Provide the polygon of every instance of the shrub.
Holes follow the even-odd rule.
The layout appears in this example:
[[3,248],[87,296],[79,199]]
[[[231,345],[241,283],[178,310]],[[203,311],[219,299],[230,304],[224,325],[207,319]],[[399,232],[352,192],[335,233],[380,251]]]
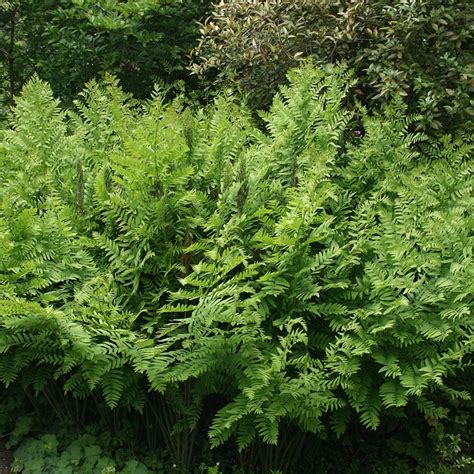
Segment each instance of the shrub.
[[[267,132],[254,128],[245,110],[223,97],[206,111],[183,110],[180,104],[164,105],[159,95],[142,106],[128,99],[113,82],[101,87],[91,84],[72,112],[61,112],[47,85],[36,79],[27,85],[17,105],[11,130],[3,132],[0,165],[0,382],[45,394],[55,412],[64,411],[61,391],[83,400],[101,395],[111,409],[149,412],[181,466],[191,466],[197,432],[205,426],[215,447],[232,437],[243,449],[258,439],[275,444],[288,424],[303,432],[342,434],[350,422],[375,429],[389,420],[421,413],[430,423],[446,417],[454,402],[467,405],[471,390],[462,373],[472,367],[473,336],[472,289],[472,146],[471,136],[444,137],[437,141],[411,131],[412,121],[400,102],[393,103],[383,115],[368,115],[361,109],[363,127],[353,134],[352,113],[342,107],[354,79],[343,69],[324,72],[308,66],[289,75],[290,86],[282,88],[265,117]],[[414,145],[424,141],[423,153]],[[81,408],[70,408],[80,418]],[[209,406],[209,396],[219,401]]]
[[345,61],[357,71],[360,98],[372,106],[400,95],[406,97],[411,107],[422,113],[424,125],[438,130],[442,125],[452,127],[472,118],[474,111],[470,93],[472,89],[472,57],[468,47],[472,40],[473,28],[468,19],[472,13],[472,2],[452,0],[445,2],[434,0],[421,0],[388,2],[384,0],[345,0],[341,1],[271,0],[263,2],[256,0],[240,0],[216,2],[213,15],[202,25],[200,42],[195,52],[191,69],[199,75],[215,77],[215,83],[232,87],[235,83],[245,93],[250,95],[250,103],[259,107],[267,106],[279,84],[285,81],[286,71],[304,57],[310,57],[319,63]]
[[41,437],[24,440],[15,453],[15,457],[12,467],[12,472],[21,472],[27,474],[41,474],[47,472],[93,472],[107,474],[113,474],[119,472],[123,474],[149,474],[154,471],[149,470],[144,464],[136,460],[123,461],[118,463],[109,457],[98,443],[98,439],[90,434],[84,434],[69,442],[59,441],[55,434],[43,434]]
[[[195,43],[198,32],[197,21],[209,13],[210,0],[195,0],[150,2],[146,0],[122,1],[118,2],[106,0],[7,0],[0,3],[0,90],[5,90],[0,95],[0,115],[3,102],[13,103],[13,97],[20,91],[22,86],[34,73],[50,83],[54,93],[69,103],[83,88],[86,82],[110,72],[120,78],[122,87],[137,97],[148,97],[155,82],[160,81],[171,83],[189,77],[186,69],[187,55]],[[188,80],[188,86],[197,85]]]

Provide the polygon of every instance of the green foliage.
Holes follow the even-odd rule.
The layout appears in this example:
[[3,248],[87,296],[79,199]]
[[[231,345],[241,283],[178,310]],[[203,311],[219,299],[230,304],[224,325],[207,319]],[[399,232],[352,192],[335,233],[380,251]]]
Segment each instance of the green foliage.
[[[403,420],[416,414],[435,424],[469,402],[473,388],[465,375],[472,367],[473,338],[472,191],[472,138],[468,134],[431,139],[413,131],[413,121],[400,101],[392,103],[382,116],[358,110],[359,135],[353,134],[354,113],[344,108],[355,79],[344,69],[317,70],[308,66],[289,74],[290,85],[281,89],[268,113],[263,115],[267,131],[261,132],[231,97],[221,98],[206,110],[190,111],[177,101],[166,106],[158,90],[148,103],[138,104],[121,91],[113,79],[101,86],[92,82],[70,112],[61,111],[46,84],[34,78],[18,100],[10,130],[2,132],[0,159],[0,379],[4,393],[19,387],[44,399],[57,416],[83,423],[86,402],[109,414],[113,424],[128,412],[142,415],[184,473],[194,464],[200,433],[208,431],[213,448],[235,439],[240,449],[281,444],[289,425],[299,433],[313,433],[321,437],[341,436],[349,426],[383,430],[391,420]],[[269,469],[282,468],[275,447],[258,448]],[[33,449],[48,449],[40,438]]]
[[79,473],[84,472],[106,474],[120,473],[125,474],[148,474],[152,472],[141,462],[133,460],[123,463],[118,467],[115,461],[107,456],[101,447],[97,444],[97,440],[94,436],[85,434],[79,437],[63,448],[55,434],[45,434],[37,438],[31,438],[24,441],[15,453],[15,457],[12,467],[12,472],[21,472],[27,474],[60,473]]
[[250,95],[250,103],[258,107],[267,106],[278,85],[285,82],[286,71],[304,57],[309,57],[322,64],[346,61],[357,73],[360,98],[372,107],[400,95],[406,97],[411,107],[422,113],[423,124],[431,129],[450,128],[471,119],[474,113],[472,98],[472,53],[469,46],[472,41],[473,29],[471,19],[473,12],[472,2],[455,0],[440,2],[436,0],[420,0],[388,2],[384,0],[351,0],[331,1],[293,0],[289,1],[271,0],[264,2],[256,0],[221,1],[215,5],[213,15],[201,26],[201,39],[195,51],[191,69],[201,77],[210,76],[216,83],[231,87],[236,84],[243,92]]
[[443,464],[432,467],[442,473],[444,472],[448,473],[455,472],[469,472],[474,465],[474,459],[470,456],[464,453],[463,454],[464,443],[460,435],[456,435],[448,433],[440,436],[438,443],[439,458],[443,461]]
[[55,93],[68,102],[74,98],[89,80],[102,76],[107,72],[118,76],[123,87],[138,97],[148,97],[155,82],[163,81],[170,83],[186,78],[186,56],[193,45],[198,32],[196,21],[207,14],[210,2],[205,0],[163,1],[136,0],[132,1],[50,0],[9,0],[0,2],[0,90],[4,88],[5,93],[0,94],[0,115],[2,103],[11,102],[26,80],[35,73],[50,83]]

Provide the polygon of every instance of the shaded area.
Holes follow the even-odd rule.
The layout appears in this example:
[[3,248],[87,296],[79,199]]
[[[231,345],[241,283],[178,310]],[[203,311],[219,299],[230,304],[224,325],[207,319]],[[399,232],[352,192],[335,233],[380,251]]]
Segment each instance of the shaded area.
[[4,441],[0,440],[0,474],[8,474],[11,472],[10,468],[13,458],[13,456],[12,452],[6,449]]

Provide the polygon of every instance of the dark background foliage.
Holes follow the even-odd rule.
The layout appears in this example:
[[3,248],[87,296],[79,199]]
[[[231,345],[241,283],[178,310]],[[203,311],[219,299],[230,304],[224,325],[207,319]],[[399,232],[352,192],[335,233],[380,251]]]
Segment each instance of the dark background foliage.
[[311,57],[318,63],[345,61],[356,70],[359,79],[357,92],[361,100],[372,108],[397,96],[405,97],[412,110],[421,113],[424,126],[438,131],[444,126],[453,129],[474,116],[472,93],[474,89],[472,47],[474,27],[474,7],[471,1],[450,0],[442,2],[435,0],[392,1],[380,0],[297,0],[291,1],[225,0],[216,5],[214,13],[201,28],[201,39],[194,53],[192,70],[202,77],[212,77],[216,84],[237,88],[249,96],[251,106],[266,107],[278,85],[285,81],[286,71],[304,57]]
[[121,81],[122,87],[139,98],[148,98],[155,82],[171,84],[184,79],[188,88],[197,87],[197,81],[190,79],[186,70],[187,56],[197,37],[198,31],[198,20],[202,19],[210,12],[210,0],[154,1],[139,0],[127,2],[79,0],[8,0],[0,3],[0,52],[1,56],[0,79],[0,101],[11,104],[14,97],[28,78],[35,74],[49,82],[55,93],[65,101],[74,99],[89,80],[102,77],[106,73],[116,75]]

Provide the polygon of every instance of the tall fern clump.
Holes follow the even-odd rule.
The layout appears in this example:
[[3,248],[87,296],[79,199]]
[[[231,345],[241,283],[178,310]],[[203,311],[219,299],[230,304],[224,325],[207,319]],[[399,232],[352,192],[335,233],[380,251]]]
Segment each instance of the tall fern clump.
[[[289,74],[290,86],[281,89],[265,119],[266,132],[253,126],[247,112],[225,97],[203,111],[184,110],[178,101],[165,106],[158,91],[148,103],[136,103],[121,92],[113,80],[101,86],[92,83],[69,112],[60,111],[47,85],[35,79],[26,86],[14,112],[11,128],[3,133],[0,148],[0,380],[4,387],[21,386],[29,393],[43,394],[60,416],[63,393],[84,401],[101,395],[110,408],[153,413],[169,448],[184,466],[192,462],[185,435],[206,428],[215,447],[233,437],[242,449],[259,439],[276,444],[283,426],[293,425],[303,432],[342,434],[350,422],[376,429],[386,417],[402,417],[417,411],[431,421],[447,416],[453,400],[469,400],[471,395],[465,374],[472,366],[473,339],[472,191],[471,136],[447,137],[437,141],[411,131],[412,119],[397,102],[379,117],[346,108],[353,77],[343,69],[320,71],[308,66]],[[219,399],[218,407],[209,409],[208,396]]]
[[[231,401],[216,414],[210,433],[216,445],[235,433],[241,447],[249,444],[257,434],[266,442],[277,443],[279,422],[291,420],[303,430],[319,432],[329,425],[340,435],[355,414],[365,426],[376,429],[383,414],[400,413],[400,408],[412,406],[435,419],[446,415],[443,397],[469,399],[469,391],[456,389],[446,380],[470,365],[472,349],[472,222],[469,211],[472,206],[471,142],[446,137],[442,143],[428,145],[424,155],[414,146],[425,137],[410,133],[410,123],[400,106],[393,106],[384,117],[364,117],[364,137],[344,140],[350,116],[341,106],[350,82],[339,73],[326,79],[310,68],[290,75],[291,87],[282,89],[267,117],[269,133],[248,149],[243,163],[234,162],[234,180],[220,199],[208,227],[211,234],[203,258],[163,310],[185,312],[177,327],[181,333],[169,338],[183,346],[166,358],[170,372],[151,373],[152,384],[198,377],[224,384]],[[204,241],[192,249],[202,252]]]

